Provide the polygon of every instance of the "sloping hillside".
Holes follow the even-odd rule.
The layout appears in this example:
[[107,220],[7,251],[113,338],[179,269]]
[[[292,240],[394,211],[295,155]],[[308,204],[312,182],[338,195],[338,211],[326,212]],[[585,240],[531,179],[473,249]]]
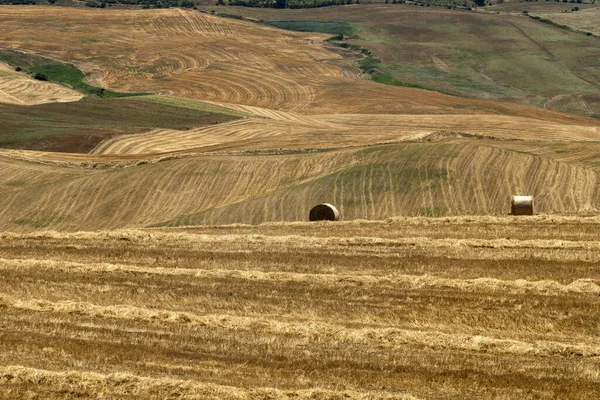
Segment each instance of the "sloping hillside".
[[[0,9],[0,23],[9,28],[0,41],[0,46],[36,53],[52,60],[73,63],[85,73],[89,82],[119,91],[163,93],[167,95],[116,100],[99,104],[108,123],[70,118],[70,135],[87,122],[107,129],[94,144],[92,154],[75,154],[46,151],[3,150],[0,155],[0,229],[22,231],[41,229],[80,230],[167,225],[243,223],[305,220],[310,207],[322,200],[336,203],[345,219],[379,219],[402,215],[506,214],[511,194],[534,194],[538,212],[583,212],[598,210],[596,142],[600,140],[600,121],[511,103],[466,99],[418,89],[383,85],[366,80],[355,64],[357,54],[326,45],[327,35],[285,31],[249,22],[221,18],[193,11],[174,10],[80,10],[51,7],[7,7]],[[76,114],[84,102],[60,106]],[[556,144],[571,146],[553,151]]]
[[[295,10],[286,9],[272,10],[233,7],[221,8],[220,12],[248,17],[298,29],[314,27],[317,22],[335,24],[344,22],[344,40],[334,41],[342,46],[358,46],[370,50],[372,55],[364,62],[363,68],[372,72],[374,80],[395,85],[416,86],[464,97],[483,99],[497,99],[531,105],[588,116],[599,115],[600,99],[600,61],[597,56],[598,37],[586,36],[585,32],[594,32],[598,25],[597,6],[549,2],[507,2],[493,7],[478,8],[481,12],[418,7],[412,4],[366,4],[358,6]],[[532,16],[540,16],[584,31],[575,32],[530,18],[522,10],[528,10]],[[563,97],[578,99],[577,107],[566,107],[552,100]],[[561,13],[576,6],[586,9],[577,12]],[[549,11],[557,12],[548,16]]]
[[381,219],[399,215],[426,215],[497,214],[508,213],[511,194],[535,194],[537,212],[566,212],[589,211],[600,208],[598,193],[598,167],[593,154],[586,159],[577,148],[556,148],[551,144],[460,138],[431,142],[418,142],[353,149],[280,155],[238,154],[187,156],[127,166],[96,163],[95,169],[18,161],[11,152],[1,158],[0,192],[4,201],[0,208],[0,228],[6,230],[60,229],[64,230],[101,229],[156,225],[251,223],[306,220],[310,207],[319,202],[332,202],[340,208],[343,219]]

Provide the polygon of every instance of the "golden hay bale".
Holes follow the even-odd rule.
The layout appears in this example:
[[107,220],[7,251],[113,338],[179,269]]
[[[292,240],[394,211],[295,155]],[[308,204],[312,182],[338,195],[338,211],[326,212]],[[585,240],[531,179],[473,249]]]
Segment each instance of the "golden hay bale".
[[339,212],[336,207],[331,204],[327,203],[322,203],[315,206],[310,210],[309,217],[309,221],[323,221],[321,220],[338,221],[339,219]]
[[512,196],[511,207],[511,215],[533,215],[533,196]]

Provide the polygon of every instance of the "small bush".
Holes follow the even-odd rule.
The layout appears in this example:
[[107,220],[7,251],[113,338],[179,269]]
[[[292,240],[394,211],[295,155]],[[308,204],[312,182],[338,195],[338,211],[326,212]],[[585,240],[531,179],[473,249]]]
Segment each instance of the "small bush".
[[48,81],[48,76],[42,73],[36,72],[33,77],[34,79],[42,81]]

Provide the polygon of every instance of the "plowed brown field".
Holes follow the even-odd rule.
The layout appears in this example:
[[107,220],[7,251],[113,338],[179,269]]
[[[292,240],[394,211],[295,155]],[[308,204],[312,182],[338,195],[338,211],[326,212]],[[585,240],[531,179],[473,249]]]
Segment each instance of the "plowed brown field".
[[596,238],[600,223],[597,217],[535,217],[531,218],[465,217],[437,219],[423,218],[396,219],[385,222],[305,223],[174,230],[138,230],[67,234],[51,232],[26,235],[4,234],[0,240],[0,327],[0,388],[4,398],[21,398],[34,393],[44,398],[83,397],[263,399],[267,398],[370,399],[481,398],[534,399],[545,398],[592,399],[600,389],[599,297],[600,243]]

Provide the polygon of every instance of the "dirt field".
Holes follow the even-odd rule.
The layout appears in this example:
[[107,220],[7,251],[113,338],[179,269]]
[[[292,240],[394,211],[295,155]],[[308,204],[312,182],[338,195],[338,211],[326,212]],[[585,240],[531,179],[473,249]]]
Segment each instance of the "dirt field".
[[600,221],[597,217],[462,217],[392,219],[383,222],[305,223],[161,230],[138,230],[66,234],[48,232],[26,235],[4,234],[0,240],[0,308],[0,379],[3,398],[48,397],[208,398],[427,399],[435,398],[592,399],[600,389],[599,297],[600,243],[597,238]]

